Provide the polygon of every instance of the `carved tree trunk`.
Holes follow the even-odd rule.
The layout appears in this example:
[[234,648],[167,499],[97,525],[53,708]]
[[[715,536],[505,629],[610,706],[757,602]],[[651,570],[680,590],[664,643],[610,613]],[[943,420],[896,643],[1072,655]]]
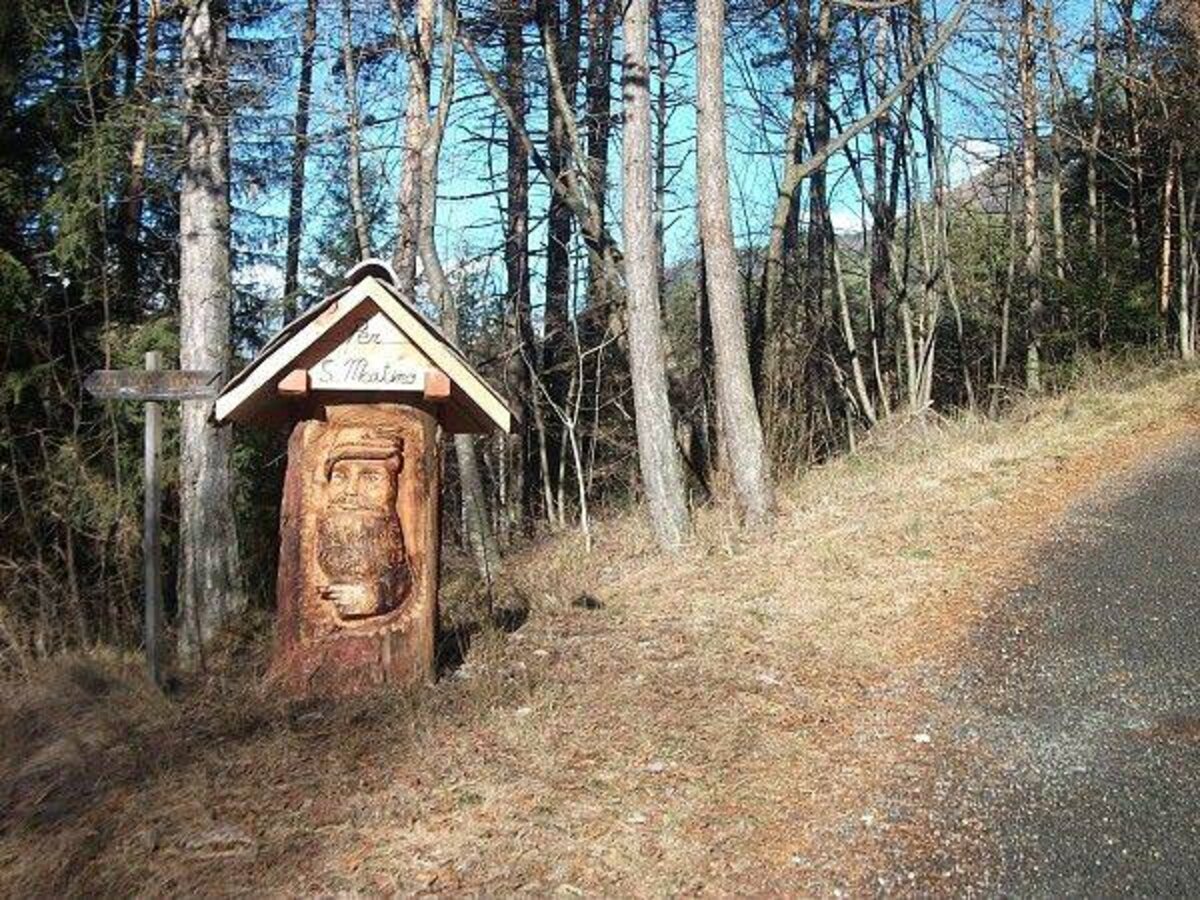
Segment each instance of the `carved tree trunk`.
[[348,694],[385,684],[405,686],[431,679],[435,673],[439,541],[440,469],[436,420],[426,411],[394,404],[329,406],[324,419],[296,423],[291,434],[281,514],[275,647],[268,678],[292,694]]
[[306,0],[306,5],[294,126],[294,144],[290,181],[283,313],[285,321],[290,321],[297,314],[297,296],[299,288],[299,267],[303,220],[303,201],[305,186],[305,168],[309,141],[308,134],[314,54],[317,29],[318,0]]
[[[229,363],[231,299],[229,251],[230,220],[226,98],[227,72],[226,22],[222,4],[213,0],[190,0],[183,25],[182,57],[184,102],[183,144],[185,159],[180,196],[180,364],[183,369],[226,370]],[[231,431],[208,424],[210,402],[184,401],[181,422],[181,559],[179,577],[179,657],[184,667],[203,662],[203,651],[220,626],[247,605],[241,576],[232,500]]]
[[717,396],[727,465],[731,471],[740,507],[748,522],[758,525],[770,516],[772,497],[765,447],[752,385],[747,349],[741,283],[732,229],[725,141],[725,121],[723,52],[725,0],[699,0],[697,11],[697,167],[699,214],[715,354]]
[[638,439],[640,468],[656,536],[664,549],[679,548],[688,529],[688,513],[680,463],[675,444],[668,394],[658,290],[657,255],[654,236],[649,75],[649,0],[631,0],[626,7],[624,22],[624,95],[625,131],[623,146],[623,209],[630,365]]

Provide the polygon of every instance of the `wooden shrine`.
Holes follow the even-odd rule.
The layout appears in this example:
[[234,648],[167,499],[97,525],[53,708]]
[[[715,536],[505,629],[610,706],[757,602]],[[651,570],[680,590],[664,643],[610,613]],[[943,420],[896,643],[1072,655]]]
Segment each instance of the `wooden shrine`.
[[398,288],[388,265],[371,259],[349,271],[346,286],[291,322],[219,393],[213,410],[217,422],[291,428],[281,514],[275,647],[269,677],[291,693],[347,693],[385,682],[403,685],[431,678],[434,672],[440,537],[440,433],[510,432],[515,417],[504,399]]

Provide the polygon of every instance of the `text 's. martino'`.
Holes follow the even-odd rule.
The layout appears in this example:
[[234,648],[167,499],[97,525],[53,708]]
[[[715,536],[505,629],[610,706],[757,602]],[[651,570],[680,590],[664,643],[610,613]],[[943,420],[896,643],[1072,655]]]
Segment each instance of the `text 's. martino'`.
[[515,418],[506,401],[398,288],[388,265],[371,259],[348,272],[346,286],[283,328],[254,361],[228,383],[215,402],[216,421],[291,428],[281,514],[275,648],[269,677],[293,693],[347,693],[381,683],[409,684],[433,676],[437,618],[438,560],[440,537],[440,433],[510,432]]

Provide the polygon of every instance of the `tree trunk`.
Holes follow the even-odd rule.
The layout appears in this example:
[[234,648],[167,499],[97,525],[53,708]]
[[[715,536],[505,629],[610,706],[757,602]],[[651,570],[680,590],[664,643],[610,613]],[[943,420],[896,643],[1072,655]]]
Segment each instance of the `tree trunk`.
[[[517,119],[507,124],[507,202],[504,258],[506,271],[506,311],[511,349],[506,380],[525,413],[523,424],[507,438],[506,505],[503,511],[508,532],[519,530],[528,505],[529,473],[528,422],[536,417],[528,414],[539,399],[533,393],[531,368],[536,366],[536,344],[533,337],[529,259],[529,155],[521,138],[525,125],[527,109],[524,42],[524,13],[521,2],[506,1],[502,8],[505,61],[504,78],[505,95]],[[563,211],[552,198],[552,216],[557,216]],[[557,217],[550,230],[561,229],[561,222]],[[555,177],[561,173],[551,162]],[[556,108],[550,99],[550,110]]]
[[283,315],[285,323],[296,316],[299,285],[299,267],[303,220],[303,199],[305,187],[305,168],[309,141],[308,134],[314,54],[317,29],[318,0],[307,0],[302,38],[301,61],[294,122],[294,147],[292,159],[289,196]]
[[1050,197],[1054,246],[1055,274],[1060,283],[1066,279],[1066,250],[1063,212],[1062,145],[1062,128],[1059,120],[1060,104],[1065,96],[1065,88],[1059,66],[1057,48],[1058,37],[1054,21],[1054,0],[1047,0],[1045,7],[1046,39],[1050,80],[1049,103],[1049,116],[1051,129],[1051,185]]
[[1033,394],[1041,391],[1040,338],[1042,304],[1040,219],[1037,186],[1038,179],[1037,156],[1037,125],[1038,103],[1035,68],[1034,23],[1035,10],[1033,0],[1022,0],[1018,60],[1018,74],[1021,95],[1022,135],[1021,173],[1024,204],[1024,283],[1028,315],[1026,363],[1026,389]]
[[654,242],[649,73],[649,0],[630,0],[624,11],[624,98],[625,132],[623,146],[623,228],[627,251],[625,259],[628,312],[629,351],[641,472],[655,534],[660,544],[670,551],[680,546],[689,528],[688,513],[682,474],[674,437],[668,394]]
[[[542,373],[550,402],[557,408],[565,408],[571,375],[570,293],[571,287],[570,245],[572,233],[572,214],[560,191],[552,192],[549,200],[546,263],[546,302]],[[578,0],[569,0],[565,23],[560,14],[560,0],[538,0],[538,17],[543,41],[553,44],[553,52],[546,57],[556,59],[559,69],[556,75],[561,80],[568,104],[574,108],[578,79],[582,16]],[[550,90],[548,94],[548,160],[552,176],[560,179],[574,163],[572,144],[563,113]],[[548,434],[547,449],[548,478],[553,492],[557,492],[556,475],[560,468],[559,461],[565,449],[563,428],[555,428]],[[530,403],[538,402],[537,396],[530,396]]]
[[1139,97],[1136,85],[1137,75],[1136,71],[1138,51],[1134,16],[1135,0],[1122,0],[1120,8],[1124,38],[1124,61],[1123,86],[1126,99],[1127,131],[1131,159],[1132,179],[1130,185],[1130,241],[1141,272],[1146,272],[1146,267],[1141,263],[1145,245],[1145,228],[1143,212],[1143,199],[1145,191]]
[[[141,242],[141,225],[145,196],[145,174],[150,120],[154,114],[151,103],[156,91],[159,11],[159,0],[150,0],[147,13],[144,63],[140,86],[134,93],[139,107],[130,150],[128,181],[120,214],[121,239],[119,257],[121,293],[128,303],[135,304],[140,290]],[[136,77],[136,62],[138,54],[137,26],[140,0],[130,0],[130,8],[126,51],[127,81]]]
[[418,253],[418,236],[421,221],[420,156],[428,120],[430,65],[429,57],[421,48],[431,48],[433,43],[432,31],[435,8],[431,0],[424,0],[415,7],[416,24],[415,47],[410,47],[405,37],[404,6],[401,0],[390,0],[394,29],[406,49],[410,74],[406,107],[402,167],[397,193],[397,235],[392,262],[401,292],[408,296],[414,296]]
[[357,69],[352,27],[351,0],[342,0],[341,14],[342,32],[342,55],[344,82],[347,108],[348,150],[348,192],[356,243],[360,260],[371,256],[370,233],[364,204],[361,159],[360,111],[357,90]]
[[725,0],[699,0],[697,10],[697,169],[699,216],[715,354],[717,395],[727,464],[731,471],[740,507],[749,524],[762,524],[771,515],[772,495],[761,425],[755,402],[748,357],[740,276],[732,229],[725,140],[724,64],[723,55]]
[[[230,228],[227,87],[228,74],[227,25],[223,4],[212,0],[189,0],[183,25],[182,50],[184,166],[180,194],[180,364],[182,369],[228,371],[230,351],[231,288],[229,250]],[[181,424],[181,557],[179,579],[179,657],[184,666],[203,665],[203,652],[221,626],[246,607],[233,508],[231,430],[209,424],[210,402],[184,401]]]
[[1093,105],[1090,138],[1087,149],[1087,195],[1089,247],[1096,255],[1099,251],[1099,235],[1100,231],[1098,177],[1098,160],[1102,128],[1104,45],[1104,35],[1102,19],[1102,0],[1094,0],[1093,13],[1093,38],[1095,45],[1095,57],[1092,81]]
[[[588,178],[593,196],[603,199],[607,193],[608,148],[611,125],[611,94],[610,89],[615,0],[587,0],[588,56],[586,75],[586,121]],[[588,308],[601,309],[608,301],[606,268],[595,260],[590,260],[588,272],[587,298]],[[600,232],[604,229],[604,203],[600,202],[598,211]]]
[[1159,313],[1165,331],[1167,318],[1170,311],[1170,300],[1172,291],[1171,272],[1173,235],[1172,230],[1173,221],[1172,206],[1180,148],[1177,142],[1172,141],[1169,151],[1167,168],[1163,188],[1161,207],[1161,241],[1158,279],[1159,285]]
[[[427,117],[421,131],[423,138],[419,154],[419,179],[421,216],[417,247],[432,299],[441,311],[443,332],[451,342],[457,344],[459,336],[458,311],[451,287],[442,265],[435,241],[436,198],[440,152],[446,121],[455,92],[455,40],[457,21],[454,0],[444,0],[443,62],[440,92],[435,117],[431,122]],[[462,490],[463,510],[469,541],[479,569],[491,590],[499,570],[500,554],[491,524],[473,435],[459,434],[453,439]],[[417,8],[418,30],[422,44],[420,58],[427,61],[433,58],[434,0],[420,0]],[[421,88],[427,98],[432,96],[428,80],[423,80],[419,68],[413,67],[413,78],[423,81]]]
[[1179,234],[1179,306],[1178,327],[1180,354],[1185,361],[1190,361],[1194,358],[1195,350],[1192,335],[1191,301],[1192,229],[1192,211],[1189,207],[1187,192],[1182,170],[1177,175]]

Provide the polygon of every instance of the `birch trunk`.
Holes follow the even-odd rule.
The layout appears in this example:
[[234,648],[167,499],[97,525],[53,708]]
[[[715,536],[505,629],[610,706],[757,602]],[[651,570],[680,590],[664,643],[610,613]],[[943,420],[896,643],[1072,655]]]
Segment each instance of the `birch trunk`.
[[649,76],[649,0],[629,0],[624,17],[624,92],[625,134],[623,144],[623,227],[627,250],[625,260],[628,301],[629,352],[639,450],[639,462],[654,531],[660,544],[668,550],[678,549],[690,527],[681,467],[676,448],[669,404],[656,266],[657,254],[654,237]]
[[[228,370],[230,353],[231,286],[229,248],[230,227],[227,86],[228,73],[227,28],[224,5],[216,0],[189,0],[182,32],[183,130],[184,165],[180,194],[180,367],[186,370]],[[246,607],[233,508],[231,430],[209,424],[210,402],[184,401],[181,419],[181,557],[179,575],[179,660],[184,667],[204,666],[204,651],[220,627]]]
[[715,354],[717,395],[724,446],[741,510],[749,524],[760,524],[770,517],[772,494],[760,419],[756,408],[747,349],[741,282],[732,229],[725,140],[724,65],[723,53],[725,0],[699,0],[697,11],[697,176],[700,226]]

